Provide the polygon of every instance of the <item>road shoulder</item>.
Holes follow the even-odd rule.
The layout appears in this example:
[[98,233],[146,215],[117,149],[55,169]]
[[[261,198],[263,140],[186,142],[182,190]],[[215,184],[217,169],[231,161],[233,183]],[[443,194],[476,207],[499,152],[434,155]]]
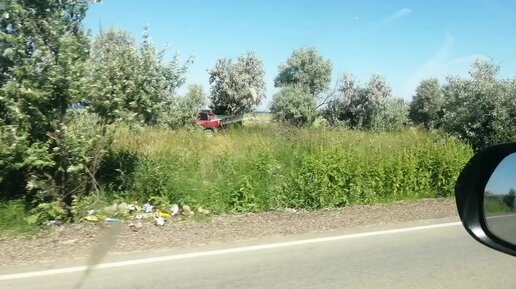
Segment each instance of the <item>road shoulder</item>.
[[[369,206],[356,206],[337,209],[316,211],[290,211],[214,217],[210,222],[197,222],[193,221],[171,222],[162,228],[147,224],[136,233],[125,226],[111,251],[110,259],[126,258],[128,252],[133,256],[165,253],[187,251],[200,246],[211,248],[230,246],[236,242],[274,242],[291,239],[340,234],[386,228],[397,225],[410,226],[421,224],[457,220],[455,204],[453,199],[432,199],[411,202]],[[0,241],[0,255],[5,256],[0,267],[34,264],[44,266],[58,262],[71,262],[88,257],[94,248],[103,228],[93,224],[77,224],[54,228],[43,236],[28,240],[8,240]]]

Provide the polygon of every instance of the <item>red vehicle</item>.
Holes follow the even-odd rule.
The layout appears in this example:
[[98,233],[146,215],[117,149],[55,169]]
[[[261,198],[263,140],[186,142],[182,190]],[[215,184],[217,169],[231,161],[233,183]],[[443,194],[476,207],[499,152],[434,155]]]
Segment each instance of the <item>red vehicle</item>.
[[210,110],[202,110],[198,115],[197,123],[204,129],[208,132],[215,132],[216,130],[224,128],[230,124],[242,124],[243,120],[243,115],[227,116],[219,116]]

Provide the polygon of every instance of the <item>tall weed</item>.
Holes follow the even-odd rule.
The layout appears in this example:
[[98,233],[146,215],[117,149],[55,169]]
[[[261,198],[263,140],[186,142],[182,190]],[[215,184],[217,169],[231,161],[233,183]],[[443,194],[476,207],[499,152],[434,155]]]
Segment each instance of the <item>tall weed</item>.
[[448,136],[412,129],[393,133],[352,131],[341,128],[334,129],[298,128],[271,124],[267,126],[256,126],[236,128],[208,137],[201,132],[152,129],[140,131],[120,130],[114,150],[138,155],[138,160],[130,173],[119,172],[125,176],[133,176],[132,180],[125,180],[132,185],[124,189],[130,198],[144,201],[158,197],[173,203],[183,203],[206,207],[217,213],[244,212],[255,212],[292,207],[313,209],[421,198],[452,196],[454,182],[462,167],[472,154],[471,148]]

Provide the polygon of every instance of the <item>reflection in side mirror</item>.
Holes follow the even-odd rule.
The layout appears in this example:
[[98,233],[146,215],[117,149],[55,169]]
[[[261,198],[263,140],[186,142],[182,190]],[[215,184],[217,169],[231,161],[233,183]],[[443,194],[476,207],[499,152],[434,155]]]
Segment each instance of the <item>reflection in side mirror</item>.
[[492,174],[486,186],[484,193],[484,214],[486,223],[490,232],[496,237],[509,243],[516,244],[516,210],[515,206],[516,196],[516,153],[512,153],[503,159]]

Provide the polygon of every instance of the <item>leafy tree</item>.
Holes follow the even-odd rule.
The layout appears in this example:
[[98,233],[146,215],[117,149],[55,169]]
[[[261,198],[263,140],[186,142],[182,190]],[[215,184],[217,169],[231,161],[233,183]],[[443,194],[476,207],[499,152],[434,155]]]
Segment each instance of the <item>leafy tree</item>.
[[177,88],[183,84],[191,59],[184,64],[180,65],[177,54],[168,65],[163,61],[166,50],[157,50],[152,44],[148,30],[144,29],[143,42],[138,48],[133,37],[126,31],[111,28],[99,34],[92,45],[90,79],[91,92],[89,96],[93,111],[97,113],[108,123],[120,120],[133,120],[140,121],[148,125],[156,125],[160,115]]
[[327,90],[331,81],[332,65],[330,61],[323,58],[314,47],[296,49],[287,61],[287,62],[279,66],[279,72],[274,81],[275,87],[282,87],[294,85],[303,87],[314,97],[326,90]]
[[260,103],[264,96],[265,92],[265,87],[263,62],[258,58],[254,52],[249,52],[237,58],[236,63],[232,63],[231,59],[226,58],[218,59],[214,67],[209,72],[210,77],[209,82],[211,86],[211,107],[217,114],[240,114],[250,112]]
[[384,77],[377,74],[373,74],[370,80],[365,88],[362,89],[363,93],[359,95],[361,95],[364,100],[364,107],[366,112],[363,125],[368,129],[372,129],[379,125],[382,120],[379,116],[380,116],[381,111],[387,107],[386,104],[388,99],[392,97],[392,90],[387,84]]
[[416,91],[410,106],[409,118],[414,124],[421,125],[428,129],[439,128],[442,120],[442,113],[443,97],[440,85],[436,78],[422,80],[416,89]]
[[178,128],[188,126],[193,124],[199,111],[205,106],[207,98],[201,85],[190,85],[185,95],[180,97],[174,97],[169,104],[169,110],[164,113],[161,122],[163,126],[170,128]]
[[283,88],[273,96],[273,100],[270,109],[274,120],[282,122],[287,122],[296,126],[303,126],[312,124],[315,119],[317,114],[316,109],[316,103],[313,97],[304,87],[296,86],[288,86]]
[[354,127],[361,127],[362,121],[365,114],[364,107],[364,103],[362,103],[365,99],[360,96],[361,89],[354,75],[348,73],[344,73],[341,78],[337,96],[330,100],[327,105],[322,114],[328,120],[330,124],[344,123],[349,126]]
[[408,123],[409,107],[404,100],[399,98],[390,97],[388,98],[384,98],[380,103],[380,107],[377,114],[373,128],[374,130],[385,131],[398,131],[406,127]]
[[516,135],[516,118],[514,118],[514,98],[515,92],[514,79],[497,80],[498,66],[491,61],[476,60],[470,71],[470,79],[465,79],[458,77],[448,77],[444,90],[445,99],[443,128],[448,132],[461,138],[470,143],[475,150],[497,143],[509,141]]
[[373,75],[365,87],[361,87],[354,76],[350,74],[344,74],[341,79],[338,89],[337,97],[331,100],[323,111],[324,117],[332,124],[343,123],[352,128],[358,129],[381,130],[393,130],[402,128],[407,123],[407,109],[406,105],[402,100],[391,97],[391,89],[387,84],[384,78],[379,75]]
[[503,132],[501,138],[502,141],[516,140],[516,101],[513,99],[516,95],[516,76],[511,79],[505,79],[500,81],[502,89],[504,96],[503,100],[503,104],[502,104],[506,111],[507,115],[508,123],[510,123],[510,126],[506,127]]
[[515,189],[511,189],[507,194],[503,196],[503,201],[506,206],[512,211],[514,210],[514,204],[516,197],[516,191]]
[[92,43],[91,56],[90,82],[91,92],[87,97],[93,111],[101,116],[105,122],[110,123],[119,120],[137,117],[131,114],[137,107],[136,101],[132,104],[130,100],[134,99],[138,89],[136,85],[136,81],[139,65],[138,52],[134,38],[126,31],[111,28],[102,32],[96,37]]
[[[56,125],[51,123],[55,120],[63,120],[70,101],[80,93],[79,80],[85,67],[84,62],[88,52],[88,41],[82,30],[80,23],[87,9],[87,1],[41,1],[37,3],[30,1],[9,0],[6,5],[6,9],[2,16],[0,42],[5,47],[9,47],[4,51],[3,56],[12,65],[2,68],[6,71],[3,75],[5,83],[2,87],[2,119],[6,125],[25,122],[32,141],[37,140],[46,140],[48,132],[54,130]],[[20,113],[15,113],[9,108],[14,108]]]
[[[68,132],[66,125],[66,114],[71,103],[81,98],[86,90],[83,82],[88,54],[88,39],[83,31],[81,22],[85,15],[88,5],[87,0],[45,0],[39,1],[5,0],[0,22],[0,42],[3,49],[0,73],[0,124],[7,135],[2,137],[2,155],[13,155],[12,163],[7,167],[4,163],[0,169],[2,174],[0,188],[4,197],[22,194],[26,188],[31,192],[41,192],[43,197],[57,198],[69,205],[72,201],[69,192],[73,190],[74,167],[76,159],[71,157],[67,146]],[[17,185],[10,187],[11,178],[17,180]]]

